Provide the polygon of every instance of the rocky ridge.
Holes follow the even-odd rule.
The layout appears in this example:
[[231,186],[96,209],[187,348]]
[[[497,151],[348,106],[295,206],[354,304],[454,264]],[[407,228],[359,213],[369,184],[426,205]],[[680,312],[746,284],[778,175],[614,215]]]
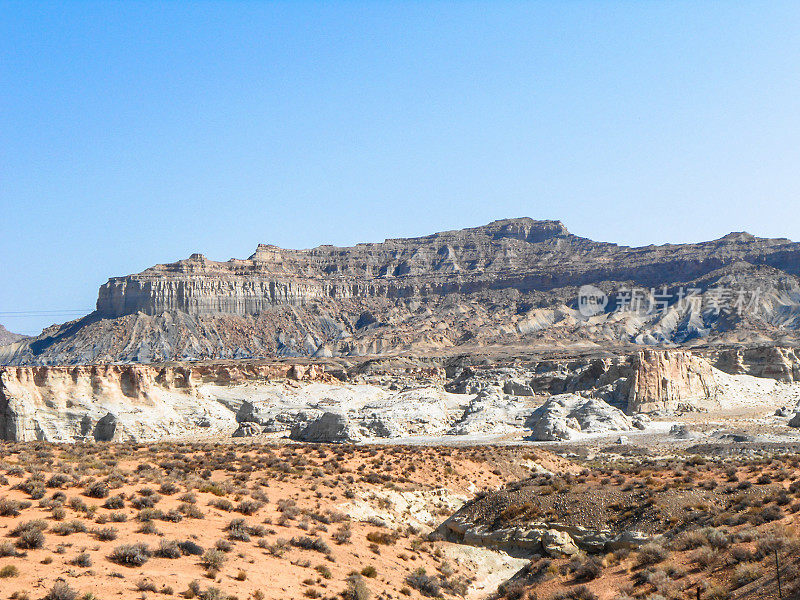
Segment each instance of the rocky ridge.
[[[800,325],[800,244],[784,239],[764,239],[740,232],[707,242],[633,248],[574,236],[559,222],[524,218],[496,221],[485,226],[344,248],[322,246],[307,250],[288,250],[262,244],[250,258],[216,262],[198,254],[174,263],[157,265],[138,274],[110,279],[99,291],[96,311],[82,319],[49,328],[33,339],[0,348],[0,364],[71,364],[296,356],[326,357],[401,354],[425,355],[521,346],[549,349],[568,346],[603,347],[659,344],[693,346],[703,342],[723,345],[797,342]],[[579,309],[579,287],[589,284],[610,295],[602,311],[588,316]],[[644,307],[624,301],[624,291],[638,288],[650,294]],[[686,290],[696,290],[697,303],[680,300]],[[654,300],[659,294],[668,299],[660,304]]]
[[[114,365],[35,367],[0,367],[0,438],[8,440],[101,441],[269,436],[316,442],[407,441],[493,441],[505,440],[561,441],[651,429],[651,416],[748,408],[764,415],[775,414],[776,423],[789,423],[800,405],[800,384],[777,379],[794,370],[793,354],[766,349],[761,353],[752,350],[733,366],[727,353],[701,353],[682,350],[645,350],[623,355],[550,358],[512,364],[470,364],[466,357],[445,360],[437,366],[393,359],[316,364],[246,361],[153,365]],[[745,372],[755,369],[774,377],[756,377]]]
[[26,338],[27,336],[19,334],[14,333],[9,331],[0,323],[0,346],[11,344],[17,342]]

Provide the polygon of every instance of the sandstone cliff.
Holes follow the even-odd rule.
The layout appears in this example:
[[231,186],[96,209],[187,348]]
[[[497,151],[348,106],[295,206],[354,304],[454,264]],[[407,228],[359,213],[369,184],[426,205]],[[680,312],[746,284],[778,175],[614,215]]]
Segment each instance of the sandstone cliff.
[[645,350],[637,355],[632,376],[628,404],[628,413],[647,412],[658,410],[695,410],[719,407],[718,392],[712,367],[707,361],[688,352],[680,351]]
[[[708,343],[731,344],[772,341],[796,343],[800,329],[800,244],[783,239],[765,239],[737,233],[709,242],[633,248],[593,241],[571,234],[560,222],[510,218],[480,227],[342,248],[327,246],[306,250],[287,250],[262,244],[249,259],[217,262],[198,254],[177,262],[155,266],[139,274],[113,278],[101,287],[95,312],[80,320],[49,328],[36,338],[0,348],[0,364],[67,364],[293,356],[353,356],[406,353],[417,355],[494,347],[556,348],[574,344],[611,346]],[[666,291],[671,300],[656,310],[640,311],[621,302],[619,292],[632,288]],[[612,295],[604,311],[591,317],[578,311],[578,289],[588,283]],[[747,311],[733,310],[733,299],[714,311],[714,291],[723,288],[731,294],[747,293]],[[679,302],[679,293],[687,288],[698,290],[699,305]]]
[[230,435],[236,426],[235,414],[242,400],[220,398],[197,391],[201,386],[211,384],[228,386],[249,381],[265,382],[276,379],[290,379],[308,381],[331,380],[319,367],[295,365],[234,365],[216,364],[186,366],[104,365],[69,367],[7,367],[0,369],[0,439],[19,441],[44,440],[58,442],[88,440],[111,441],[175,439],[184,436]]

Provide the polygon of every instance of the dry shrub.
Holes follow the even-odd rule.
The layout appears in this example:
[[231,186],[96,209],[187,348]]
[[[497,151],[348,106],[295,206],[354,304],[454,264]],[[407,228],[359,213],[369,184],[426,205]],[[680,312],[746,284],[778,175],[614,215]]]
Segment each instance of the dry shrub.
[[126,544],[116,547],[109,557],[111,561],[121,565],[132,567],[141,566],[149,560],[151,552],[146,544],[142,543]]

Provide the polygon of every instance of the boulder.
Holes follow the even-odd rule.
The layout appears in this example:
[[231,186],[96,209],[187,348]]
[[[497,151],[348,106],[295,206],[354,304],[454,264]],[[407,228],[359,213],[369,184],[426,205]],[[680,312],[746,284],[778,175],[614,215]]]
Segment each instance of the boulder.
[[669,432],[669,436],[677,439],[681,439],[685,440],[699,438],[699,434],[695,432],[690,430],[687,425],[683,424],[675,424],[670,428]]
[[625,530],[608,542],[605,548],[608,551],[613,551],[621,549],[633,549],[650,542],[652,538],[643,533],[629,530]]
[[721,441],[736,443],[747,443],[756,441],[758,439],[754,436],[746,433],[738,432],[726,432],[713,436],[717,439]]
[[530,439],[537,441],[558,441],[571,439],[582,433],[596,434],[617,431],[630,431],[633,427],[629,418],[620,410],[599,399],[582,397],[572,394],[563,394],[552,397],[530,415],[524,425],[531,430]]
[[439,388],[432,385],[420,388],[408,389],[392,394],[388,398],[380,400],[376,397],[361,408],[348,414],[351,421],[362,437],[391,438],[413,436],[438,436],[446,433],[452,419],[453,400]]
[[529,384],[518,380],[507,380],[503,386],[503,392],[506,394],[516,396],[533,396],[534,392]]
[[578,553],[579,549],[569,534],[563,531],[559,531],[554,529],[548,529],[543,534],[541,540],[542,546],[545,552],[550,556],[555,558],[567,556],[572,556]]
[[269,417],[259,410],[254,404],[249,401],[244,401],[240,407],[236,414],[236,421],[239,423],[256,423],[260,425],[265,425]]
[[110,412],[97,421],[94,429],[93,436],[96,441],[113,441],[117,427],[117,417]]
[[544,531],[540,529],[530,529],[528,530],[518,530],[518,534],[514,542],[514,547],[529,551],[539,551],[542,547],[542,539]]
[[266,418],[262,427],[264,433],[275,433],[283,431],[290,430],[299,424],[305,424],[309,417],[306,411],[299,410],[295,411],[289,411]]
[[338,443],[359,441],[360,437],[354,430],[345,414],[334,412],[325,412],[320,416],[303,423],[299,423],[292,428],[290,439],[298,441],[322,443]]
[[445,390],[451,393],[458,394],[477,394],[489,387],[490,387],[494,384],[475,377],[469,377],[471,378],[458,379],[445,385]]
[[408,434],[399,423],[389,415],[384,413],[378,414],[367,415],[360,420],[361,429],[365,436],[369,437],[386,438],[394,438],[406,436]]
[[498,387],[491,387],[483,390],[471,401],[457,422],[447,431],[447,435],[502,434],[514,431],[522,421],[526,412],[523,404],[509,396],[505,396]]
[[593,530],[578,526],[565,526],[553,522],[549,528],[565,532],[571,537],[573,541],[581,550],[592,553],[599,553],[604,551],[608,542],[614,538],[613,533],[607,530]]
[[800,411],[797,411],[788,422],[788,426],[796,428],[800,427]]
[[238,428],[236,429],[232,435],[232,437],[250,437],[261,434],[263,430],[262,427],[256,423],[246,422],[240,424]]

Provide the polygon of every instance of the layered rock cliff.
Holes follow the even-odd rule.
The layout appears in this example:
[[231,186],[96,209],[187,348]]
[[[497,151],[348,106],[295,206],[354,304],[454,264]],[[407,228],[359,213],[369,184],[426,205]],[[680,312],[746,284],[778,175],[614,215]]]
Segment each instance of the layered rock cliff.
[[474,292],[479,290],[513,288],[528,291],[575,283],[571,280],[582,269],[576,255],[590,253],[611,245],[594,243],[570,234],[560,222],[515,219],[495,222],[483,227],[440,233],[420,238],[387,240],[383,243],[361,244],[351,248],[324,246],[308,250],[287,250],[263,244],[246,260],[233,259],[225,263],[210,261],[199,253],[176,263],[155,266],[137,275],[110,279],[100,290],[96,311],[103,317],[115,317],[140,312],[151,315],[173,310],[195,315],[233,314],[254,315],[278,305],[300,306],[319,299],[408,298]]
[[277,305],[303,305],[322,298],[345,299],[378,297],[394,299],[470,293],[485,290],[514,289],[524,293],[612,281],[634,281],[648,287],[690,281],[737,262],[774,267],[796,276],[800,267],[800,246],[788,240],[759,239],[745,234],[728,236],[714,242],[635,248],[595,242],[570,234],[561,222],[509,219],[470,229],[440,233],[420,238],[386,240],[383,244],[360,244],[351,248],[323,246],[309,250],[287,250],[262,244],[249,259],[215,263],[198,254],[176,263],[157,265],[137,275],[111,279],[101,287],[97,304],[99,315],[112,318],[139,312],[152,315],[174,310],[196,315],[234,314],[254,315]]
[[[328,361],[327,365],[242,361],[156,365],[125,365],[0,367],[0,440],[105,441],[238,437],[291,431],[297,439],[348,441],[393,438],[459,436],[515,436],[538,440],[565,439],[648,427],[649,421],[636,413],[656,411],[674,413],[736,409],[743,402],[766,415],[774,411],[774,404],[792,406],[800,400],[797,384],[776,381],[783,373],[771,369],[761,372],[769,378],[727,374],[708,363],[714,355],[677,350],[647,350],[604,358],[568,357],[486,364],[483,358],[421,360],[408,358],[352,361]],[[755,350],[740,361],[741,370],[755,369],[759,363],[749,361]]]
[[628,402],[628,412],[632,413],[659,410],[695,410],[719,407],[718,391],[712,367],[707,361],[688,352],[680,351],[645,350],[637,355],[633,370]]
[[19,441],[43,440],[57,442],[89,440],[112,441],[175,439],[184,436],[230,435],[236,427],[235,415],[242,403],[241,399],[221,397],[199,391],[203,385],[232,386],[248,382],[268,382],[274,380],[331,381],[320,367],[295,365],[212,364],[187,366],[105,365],[70,367],[7,367],[0,369],[0,439]]
[[[486,226],[343,248],[328,246],[292,251],[262,244],[249,259],[215,262],[198,254],[174,263],[157,265],[139,274],[112,278],[100,288],[96,311],[83,319],[47,329],[36,338],[0,348],[0,364],[66,364],[290,356],[356,356],[407,352],[418,355],[461,349],[526,347],[553,348],[576,344],[608,346],[711,343],[734,344],[770,341],[796,343],[800,326],[800,244],[783,239],[765,239],[738,232],[710,242],[632,248],[593,241],[571,234],[560,222],[525,219],[498,220]],[[610,296],[597,315],[585,315],[578,302],[579,287],[592,284]],[[625,302],[625,294],[634,288],[648,295],[646,304]],[[685,301],[688,290],[697,302]]]

